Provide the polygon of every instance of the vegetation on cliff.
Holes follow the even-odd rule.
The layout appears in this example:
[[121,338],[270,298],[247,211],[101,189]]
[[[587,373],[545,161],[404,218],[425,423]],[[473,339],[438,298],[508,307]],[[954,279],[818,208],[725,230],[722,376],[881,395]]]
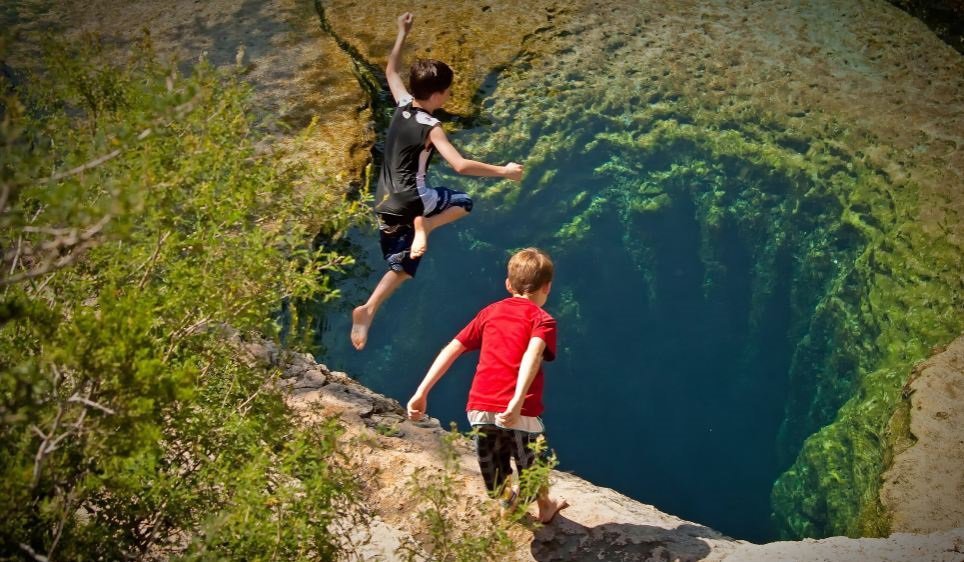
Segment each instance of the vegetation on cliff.
[[342,200],[309,165],[282,153],[256,150],[257,130],[246,108],[248,89],[231,71],[218,71],[203,62],[182,76],[175,65],[158,63],[147,40],[125,61],[107,53],[94,41],[48,44],[43,66],[30,73],[5,68],[1,80],[0,246],[4,255],[0,304],[0,500],[0,558],[72,559],[166,558],[175,554],[186,559],[330,559],[349,547],[343,527],[358,510],[355,483],[337,445],[339,429],[332,423],[297,426],[272,382],[275,372],[247,360],[229,341],[224,326],[278,336],[277,312],[283,299],[333,298],[328,275],[352,260],[329,245],[360,218],[360,205]]

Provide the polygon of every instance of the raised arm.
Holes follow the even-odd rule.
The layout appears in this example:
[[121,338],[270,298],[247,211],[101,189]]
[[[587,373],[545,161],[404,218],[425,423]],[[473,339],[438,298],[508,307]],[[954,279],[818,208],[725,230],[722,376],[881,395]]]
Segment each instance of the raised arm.
[[464,345],[456,339],[454,339],[444,347],[433,362],[421,383],[407,405],[407,412],[410,419],[418,421],[425,415],[427,407],[427,397],[430,391],[439,379],[444,375],[454,362],[466,349]]
[[401,58],[401,52],[405,40],[411,28],[414,18],[413,13],[407,12],[397,17],[397,26],[398,30],[396,40],[389,56],[385,72],[388,83],[396,104],[409,94],[399,73]]
[[525,397],[540,367],[546,342],[538,337],[532,337],[522,358],[519,369],[514,395],[504,412],[496,416],[496,420],[504,426],[508,427],[515,423],[519,418]]
[[520,181],[523,173],[523,165],[511,162],[503,166],[498,166],[484,163],[462,157],[458,151],[449,141],[442,127],[434,127],[429,134],[429,138],[441,155],[452,167],[458,174],[486,177],[501,177],[510,179],[514,181]]

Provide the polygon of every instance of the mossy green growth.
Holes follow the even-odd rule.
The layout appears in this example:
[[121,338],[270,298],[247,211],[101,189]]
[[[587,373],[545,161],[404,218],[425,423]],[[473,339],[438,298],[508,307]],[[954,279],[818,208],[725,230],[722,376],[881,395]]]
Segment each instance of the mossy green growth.
[[[476,195],[488,208],[540,208],[527,227],[537,233],[535,241],[558,253],[588,244],[596,230],[607,228],[603,217],[619,216],[625,244],[648,287],[646,299],[659,299],[651,262],[662,220],[696,220],[700,229],[700,260],[704,265],[708,295],[727,262],[719,253],[720,236],[729,231],[745,242],[754,264],[751,321],[763,325],[762,305],[777,279],[773,271],[779,257],[792,254],[792,321],[788,335],[795,349],[788,375],[791,387],[778,445],[789,468],[774,485],[771,504],[784,537],[885,534],[888,524],[876,498],[888,446],[884,430],[898,402],[898,392],[911,364],[964,329],[964,297],[960,288],[960,250],[946,236],[925,231],[919,221],[919,189],[854,156],[861,137],[825,114],[814,114],[807,127],[788,132],[778,116],[742,109],[707,111],[680,97],[664,96],[658,102],[631,107],[614,104],[616,84],[559,91],[550,103],[523,95],[534,88],[524,77],[518,79],[520,96],[514,98],[511,84],[504,85],[492,108],[494,125],[477,140],[470,131],[461,140],[477,154],[495,160],[529,154],[526,173],[538,183],[504,184]],[[552,172],[577,159],[586,166],[565,176]],[[547,205],[541,192],[553,192],[552,204]]]

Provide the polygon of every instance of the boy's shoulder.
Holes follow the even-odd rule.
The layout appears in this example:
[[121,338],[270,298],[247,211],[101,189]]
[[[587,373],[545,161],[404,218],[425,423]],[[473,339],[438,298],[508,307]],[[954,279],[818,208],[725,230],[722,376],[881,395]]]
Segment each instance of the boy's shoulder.
[[425,110],[414,105],[414,98],[410,95],[406,95],[399,100],[390,127],[394,126],[397,127],[404,123],[416,123],[423,126],[432,127],[439,125],[441,121]]

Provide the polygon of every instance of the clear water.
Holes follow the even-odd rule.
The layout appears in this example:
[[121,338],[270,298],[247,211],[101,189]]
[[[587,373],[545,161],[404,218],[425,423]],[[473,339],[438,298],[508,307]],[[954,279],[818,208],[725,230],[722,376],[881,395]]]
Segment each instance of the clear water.
[[[318,337],[323,361],[405,404],[438,351],[486,304],[504,297],[505,262],[514,249],[534,245],[549,251],[556,263],[556,277],[546,309],[560,321],[558,360],[546,366],[545,423],[561,468],[683,518],[741,539],[762,542],[777,538],[769,496],[774,481],[792,460],[777,444],[788,395],[788,373],[810,311],[839,266],[860,243],[821,229],[824,214],[839,214],[834,197],[799,199],[800,181],[773,173],[760,158],[741,159],[738,148],[720,158],[733,135],[717,130],[712,150],[687,137],[686,99],[657,92],[654,83],[638,77],[629,55],[648,56],[646,44],[624,43],[630,54],[616,60],[575,39],[580,47],[538,69],[523,68],[491,81],[481,110],[486,122],[451,136],[466,155],[492,162],[525,161],[527,174],[521,185],[454,176],[438,161],[431,174],[433,183],[467,191],[477,200],[474,214],[433,234],[417,279],[404,285],[379,311],[365,351],[355,352],[349,344],[348,309],[331,313]],[[462,357],[429,397],[429,415],[465,428],[464,405],[476,358]],[[356,239],[368,250],[369,280],[345,285],[349,303],[360,304],[384,271],[374,231]]]
[[[473,215],[434,234],[417,279],[402,287],[379,313],[364,352],[355,352],[348,344],[349,323],[345,313],[332,317],[321,341],[328,350],[326,363],[405,403],[440,348],[483,306],[504,296],[505,260],[510,249],[539,243],[556,258],[556,280],[546,308],[560,323],[560,356],[547,366],[546,421],[549,438],[561,461],[560,467],[664,510],[740,538],[761,541],[773,538],[769,502],[770,487],[784,466],[779,466],[774,441],[782,418],[790,353],[790,264],[778,261],[775,285],[761,308],[765,326],[754,329],[749,320],[754,266],[747,244],[736,230],[722,229],[714,246],[726,268],[707,293],[707,271],[700,254],[701,234],[694,205],[684,200],[629,239],[619,214],[597,220],[587,236],[576,245],[554,244],[537,218],[541,210],[556,204],[559,194],[582,191],[583,185],[568,185],[565,178],[578,179],[588,163],[564,158],[556,161],[558,184],[523,207],[499,210],[480,201]],[[464,356],[429,397],[429,413],[446,424],[454,419],[465,429],[464,404],[476,357]],[[649,249],[651,268],[644,274],[633,255],[633,245]],[[371,288],[383,271],[371,236]],[[449,185],[472,188],[447,177]]]

